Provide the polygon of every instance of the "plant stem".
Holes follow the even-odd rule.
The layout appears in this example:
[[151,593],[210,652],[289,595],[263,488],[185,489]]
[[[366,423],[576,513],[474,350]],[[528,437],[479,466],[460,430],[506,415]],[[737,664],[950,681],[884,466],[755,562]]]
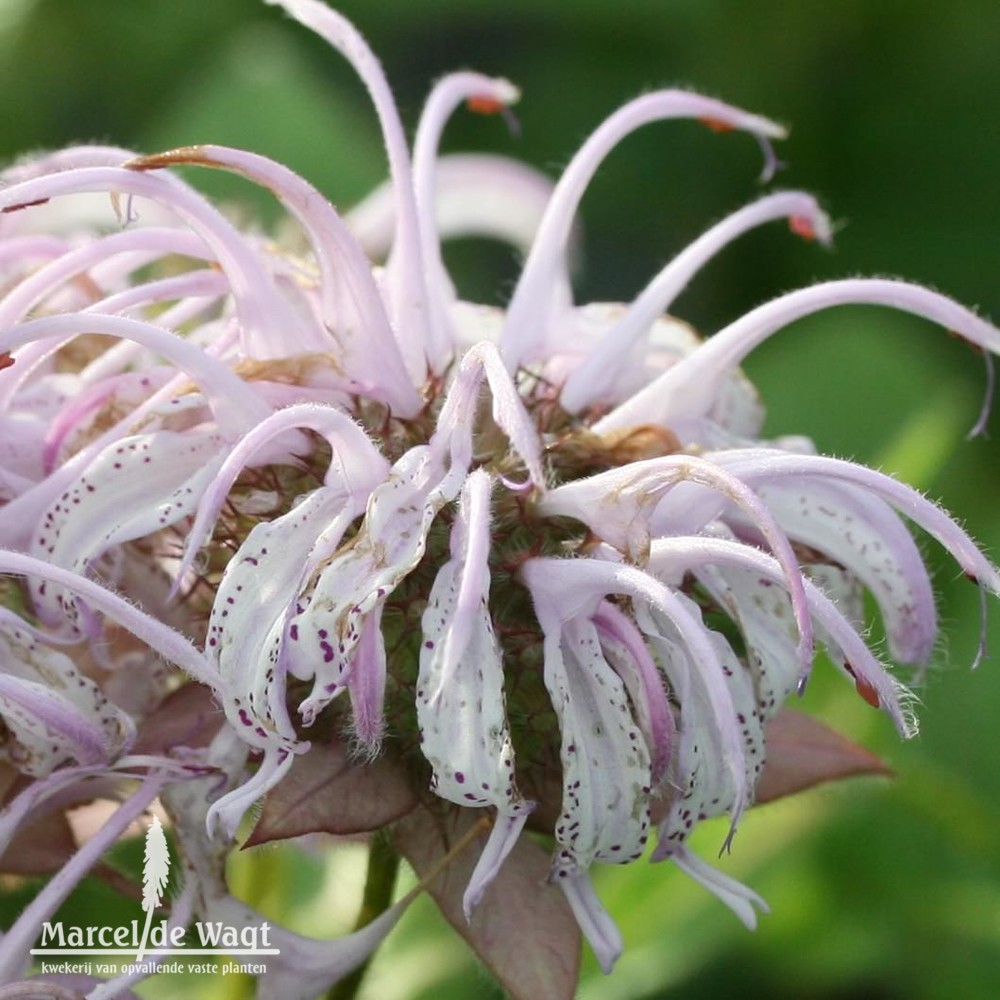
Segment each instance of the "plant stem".
[[[370,842],[366,880],[361,908],[354,929],[359,930],[370,923],[391,906],[401,858],[393,847],[389,836],[377,833]],[[371,955],[349,975],[333,985],[327,995],[327,1000],[354,1000],[374,955]]]

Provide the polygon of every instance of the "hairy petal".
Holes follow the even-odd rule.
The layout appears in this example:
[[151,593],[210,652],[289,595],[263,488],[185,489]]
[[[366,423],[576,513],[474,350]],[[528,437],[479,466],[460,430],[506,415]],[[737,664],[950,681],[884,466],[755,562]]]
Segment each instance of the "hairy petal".
[[[820,634],[833,658],[854,681],[863,697],[889,713],[901,735],[907,738],[916,734],[916,722],[908,708],[913,696],[882,667],[862,639],[834,603],[813,584],[806,581],[806,596],[811,613],[822,630]],[[650,572],[671,578],[704,565],[732,565],[756,572],[763,579],[778,583],[777,563],[770,557],[754,548],[725,539],[705,537],[696,539],[676,538],[654,541],[650,559]]]

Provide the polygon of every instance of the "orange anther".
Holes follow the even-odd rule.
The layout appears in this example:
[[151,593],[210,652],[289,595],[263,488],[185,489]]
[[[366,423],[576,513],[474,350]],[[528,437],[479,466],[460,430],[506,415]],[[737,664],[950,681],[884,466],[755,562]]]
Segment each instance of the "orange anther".
[[816,232],[811,220],[804,216],[796,215],[790,217],[788,222],[790,230],[796,235],[804,239],[811,241],[816,239]]
[[14,359],[9,352],[3,352],[0,356],[0,370],[6,369],[14,364]]
[[720,133],[729,132],[734,130],[734,126],[722,120],[708,116],[698,118],[701,123],[713,131]]
[[469,111],[480,114],[497,114],[503,112],[507,106],[497,98],[484,94],[479,95],[473,95],[466,99],[466,106]]

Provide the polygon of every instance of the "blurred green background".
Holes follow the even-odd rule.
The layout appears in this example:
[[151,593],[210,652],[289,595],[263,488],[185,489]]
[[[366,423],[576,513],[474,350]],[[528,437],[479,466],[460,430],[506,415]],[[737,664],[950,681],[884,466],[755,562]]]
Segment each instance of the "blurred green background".
[[[709,265],[674,309],[706,334],[776,293],[822,278],[859,274],[898,275],[930,284],[1000,320],[1000,5],[993,0],[806,0],[793,4],[764,0],[354,0],[340,4],[381,55],[410,128],[430,83],[444,71],[466,67],[507,76],[523,88],[518,139],[493,120],[459,115],[445,136],[446,149],[490,150],[520,157],[555,176],[588,132],[625,99],[661,85],[686,84],[795,126],[778,152],[788,165],[773,185],[813,190],[842,225],[833,252],[802,244],[780,226],[750,234]],[[930,541],[945,635],[922,695],[923,735],[907,745],[845,685],[819,677],[805,705],[889,759],[899,774],[893,783],[859,780],[760,809],[745,822],[725,869],[767,897],[774,913],[750,936],[720,904],[668,867],[603,870],[599,888],[626,936],[627,950],[613,978],[605,980],[587,956],[581,997],[644,1000],[664,997],[790,1000],[991,1000],[1000,994],[1000,613],[991,607],[992,657],[975,676],[968,672],[978,629],[976,594]],[[385,176],[373,112],[356,78],[320,41],[253,0],[0,0],[0,157],[87,139],[150,150],[202,141],[242,145],[284,160],[346,208]],[[769,404],[769,433],[809,433],[826,453],[851,456],[896,472],[943,501],[995,555],[1000,552],[998,416],[991,421],[993,440],[964,441],[979,411],[985,376],[974,352],[922,322],[881,310],[844,308],[796,325],[760,349],[746,366]],[[585,254],[577,285],[579,299],[629,299],[665,260],[716,219],[758,195],[759,152],[746,136],[717,136],[688,122],[649,127],[625,141],[604,167],[584,202]],[[497,991],[424,900],[382,952],[363,994],[372,1000],[494,997]],[[260,906],[315,934],[348,926],[356,900],[347,888],[360,860],[350,854],[329,862],[272,849],[241,863],[233,878]],[[503,303],[518,269],[509,249],[471,242],[460,247],[460,288],[480,301]],[[709,825],[695,843],[712,860],[724,831]],[[252,197],[249,188],[213,189],[225,196]],[[217,979],[212,997],[238,984]],[[264,199],[254,205],[266,219],[274,210]]]

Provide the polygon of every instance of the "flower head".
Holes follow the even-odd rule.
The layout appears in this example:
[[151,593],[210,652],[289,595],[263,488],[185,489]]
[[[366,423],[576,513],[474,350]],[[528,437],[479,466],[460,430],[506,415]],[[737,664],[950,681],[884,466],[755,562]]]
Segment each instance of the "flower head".
[[[387,146],[391,183],[355,219],[392,219],[392,244],[384,266],[374,266],[348,224],[309,182],[258,154],[208,144],[152,155],[85,146],[9,168],[0,191],[8,253],[0,311],[0,490],[5,501],[0,572],[25,575],[28,593],[0,613],[0,711],[6,725],[5,757],[28,775],[49,782],[73,767],[118,774],[138,728],[175,682],[160,656],[209,688],[226,716],[215,740],[146,762],[173,810],[193,880],[192,905],[212,914],[236,907],[219,876],[218,855],[254,801],[280,793],[287,776],[318,747],[350,738],[357,768],[382,754],[401,765],[422,809],[485,810],[493,825],[461,896],[469,919],[532,823],[552,841],[549,873],[607,971],[623,944],[588,880],[592,864],[636,862],[656,828],[654,860],[671,859],[753,925],[763,900],[696,857],[685,842],[699,820],[728,814],[731,839],[766,767],[768,727],[789,695],[805,686],[818,643],[867,703],[886,711],[904,737],[916,731],[911,694],[865,642],[858,595],[867,588],[879,606],[893,659],[920,667],[929,657],[938,632],[927,570],[902,516],[938,540],[983,591],[1000,592],[1000,575],[950,516],[900,481],[850,462],[819,456],[804,439],[761,440],[762,405],[738,366],[754,347],[799,317],[841,304],[875,303],[925,316],[987,352],[1000,352],[1000,330],[936,292],[897,280],[851,279],[816,285],[764,304],[704,341],[665,312],[707,259],[752,227],[784,218],[796,234],[828,243],[831,225],[813,197],[796,191],[768,194],[720,222],[667,265],[629,306],[574,303],[566,260],[579,200],[606,153],[634,129],[680,117],[751,134],[766,152],[784,130],[766,119],[684,90],[655,91],[627,104],[594,132],[549,193],[535,175],[504,159],[452,160],[436,155],[444,123],[463,101],[478,111],[501,111],[518,97],[510,83],[467,72],[445,77],[430,95],[411,154],[379,64],[349,22],[316,0],[280,0],[280,5],[343,52],[369,89]],[[506,311],[459,301],[441,260],[435,210],[439,198],[451,198],[453,230],[482,229],[531,246]],[[167,169],[182,164],[234,171],[270,189],[302,229],[309,249],[299,256],[235,225]],[[34,208],[95,190],[112,194],[111,220],[71,220],[44,245],[31,242]],[[304,944],[314,992],[378,940],[373,932],[325,964]],[[124,650],[108,644],[116,620],[141,640]],[[501,219],[481,206],[495,191],[511,208]],[[206,768],[221,776],[210,804]],[[93,679],[103,673],[116,706]],[[113,679],[127,669],[131,694]]]

